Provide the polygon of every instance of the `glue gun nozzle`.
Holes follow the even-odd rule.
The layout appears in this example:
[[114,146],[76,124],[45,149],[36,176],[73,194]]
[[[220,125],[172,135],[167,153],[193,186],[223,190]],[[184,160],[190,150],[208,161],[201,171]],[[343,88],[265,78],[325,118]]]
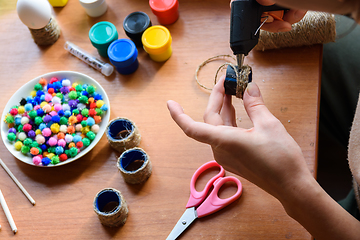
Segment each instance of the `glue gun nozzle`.
[[244,54],[236,54],[236,58],[237,62],[238,70],[240,72],[243,65],[244,59]]

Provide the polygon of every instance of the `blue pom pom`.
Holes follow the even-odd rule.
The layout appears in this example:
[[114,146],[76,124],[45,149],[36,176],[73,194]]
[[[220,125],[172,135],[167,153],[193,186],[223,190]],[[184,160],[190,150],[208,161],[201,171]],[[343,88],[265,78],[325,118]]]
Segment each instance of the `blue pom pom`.
[[46,157],[42,159],[42,165],[45,166],[49,165],[51,161],[48,157]]
[[47,149],[47,148],[46,144],[43,144],[39,146],[42,151],[46,151]]
[[40,97],[46,94],[41,90],[40,90],[36,92],[36,96]]
[[64,113],[65,118],[66,117],[70,117],[72,114],[70,110],[66,110]]
[[55,150],[56,155],[59,155],[63,153],[64,152],[64,148],[60,146],[57,146]]
[[86,121],[88,126],[90,126],[90,127],[94,125],[95,123],[95,122],[94,118],[90,117],[88,117]]
[[53,117],[52,115],[51,121],[55,123],[59,123],[60,121],[60,116],[58,115],[54,115]]
[[22,117],[18,116],[16,118],[15,116],[14,122],[15,120],[15,125],[20,125],[21,123],[21,118]]
[[81,94],[88,97],[89,95],[90,94],[86,91],[82,91]]
[[45,123],[41,123],[39,126],[39,128],[41,131],[45,128],[47,127]]
[[73,138],[73,142],[76,143],[82,140],[82,137],[78,135],[75,135]]
[[25,103],[24,109],[25,107],[25,111],[27,111],[27,112],[32,110],[33,109],[33,105],[31,103],[27,103],[26,105]]
[[40,108],[36,111],[38,116],[43,116],[45,114],[43,110]]
[[96,100],[103,100],[102,95],[95,93],[94,98]]
[[108,110],[108,106],[105,104],[103,104],[100,109],[104,111],[107,111]]
[[53,83],[53,88],[57,90],[61,88],[62,86],[61,82],[58,81]]
[[60,117],[64,116],[64,111],[63,110],[59,110],[58,113],[58,114]]

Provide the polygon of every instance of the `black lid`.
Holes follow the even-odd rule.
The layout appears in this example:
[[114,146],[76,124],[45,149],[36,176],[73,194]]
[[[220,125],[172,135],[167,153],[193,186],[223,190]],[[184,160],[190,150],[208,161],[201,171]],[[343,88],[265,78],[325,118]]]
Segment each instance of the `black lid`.
[[125,18],[123,23],[123,27],[126,33],[130,38],[134,36],[135,35],[139,35],[139,33],[141,38],[142,33],[149,27],[151,26],[151,22],[149,17],[146,13],[138,11],[130,14]]

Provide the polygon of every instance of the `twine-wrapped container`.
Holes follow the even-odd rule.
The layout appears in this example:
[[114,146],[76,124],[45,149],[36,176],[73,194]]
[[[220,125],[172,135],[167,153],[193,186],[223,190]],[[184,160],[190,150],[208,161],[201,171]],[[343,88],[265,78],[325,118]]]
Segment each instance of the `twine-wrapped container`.
[[132,184],[139,184],[144,182],[150,177],[152,170],[152,166],[148,155],[143,149],[139,148],[135,148],[124,151],[121,155],[118,160],[117,165],[118,168],[125,181],[126,182]]
[[57,41],[60,36],[60,29],[55,18],[51,18],[49,22],[45,27],[38,29],[33,29],[29,28],[31,34],[33,38],[35,43],[41,46],[51,45]]
[[107,188],[98,192],[94,200],[93,207],[96,214],[97,214],[100,221],[103,225],[110,227],[118,227],[124,225],[127,219],[128,215],[128,207],[126,202],[120,191],[113,188]]
[[106,135],[110,145],[117,151],[121,153],[122,152],[128,149],[130,149],[136,147],[140,144],[141,136],[138,129],[135,124],[134,122],[129,119],[125,118],[120,118],[120,117],[114,119],[110,121],[107,127]]
[[336,37],[336,23],[334,15],[332,14],[322,12],[308,11],[302,20],[292,25],[292,30],[287,32],[274,33],[261,30],[258,44],[253,49],[265,51],[264,50],[281,48],[288,47],[296,47],[309,45],[320,44],[331,42],[334,42]]

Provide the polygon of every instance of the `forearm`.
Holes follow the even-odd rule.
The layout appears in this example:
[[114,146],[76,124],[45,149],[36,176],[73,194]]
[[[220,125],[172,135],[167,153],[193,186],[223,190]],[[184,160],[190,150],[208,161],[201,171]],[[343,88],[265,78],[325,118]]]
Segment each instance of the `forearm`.
[[[299,0],[273,0],[278,4],[289,8],[320,11],[338,14],[350,14],[358,22],[360,22],[360,18],[359,14],[360,10],[360,0]],[[259,2],[264,1],[269,1],[267,0],[259,0]]]
[[307,176],[301,179],[301,183],[298,187],[294,186],[290,187],[291,188],[284,192],[284,197],[279,199],[283,205],[288,214],[308,230],[316,240],[360,239],[360,222],[349,214],[324,191],[319,185],[314,178]]

